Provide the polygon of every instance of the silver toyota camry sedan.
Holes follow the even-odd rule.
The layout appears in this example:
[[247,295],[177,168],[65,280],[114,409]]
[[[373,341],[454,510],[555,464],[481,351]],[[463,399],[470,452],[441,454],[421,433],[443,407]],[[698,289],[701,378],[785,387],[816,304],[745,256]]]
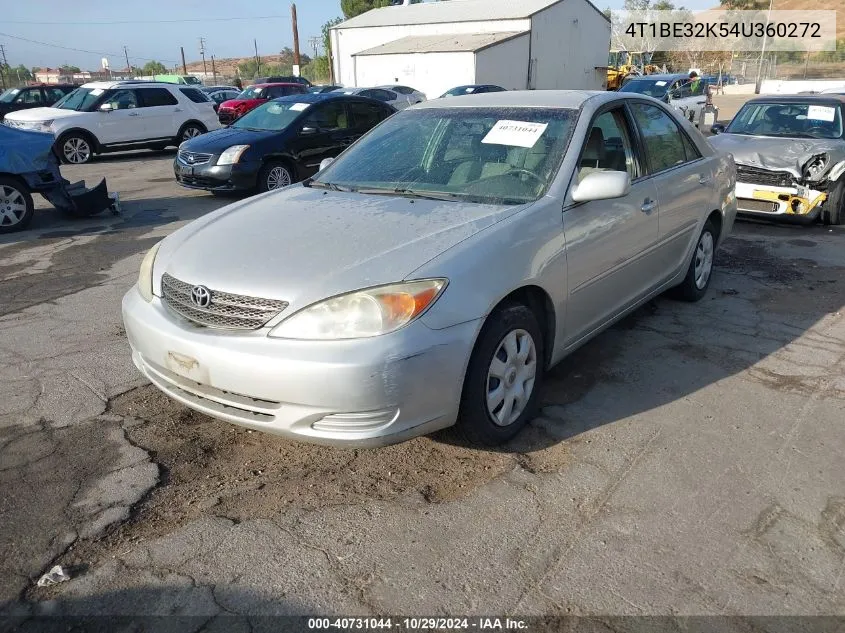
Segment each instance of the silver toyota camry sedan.
[[[143,259],[138,282],[123,299],[123,315],[135,365],[164,393],[192,408],[230,423],[312,442],[350,446],[385,445],[454,425],[468,441],[490,445],[510,440],[534,416],[545,371],[584,342],[650,298],[668,290],[681,299],[695,301],[704,296],[710,283],[715,250],[731,229],[736,214],[733,158],[715,153],[699,132],[659,101],[637,94],[567,91],[493,92],[420,104],[388,118],[310,180],[235,203],[192,222],[160,242]],[[325,160],[318,152],[302,160]]]

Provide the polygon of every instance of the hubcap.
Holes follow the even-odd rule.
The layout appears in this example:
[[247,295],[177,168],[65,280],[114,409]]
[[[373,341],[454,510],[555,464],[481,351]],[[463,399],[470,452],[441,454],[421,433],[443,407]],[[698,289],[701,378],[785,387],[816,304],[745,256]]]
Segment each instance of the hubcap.
[[4,185],[0,187],[0,225],[5,226],[12,226],[17,224],[22,221],[26,208],[25,198],[21,192],[15,188],[7,185]]
[[91,150],[89,145],[85,139],[78,137],[73,137],[66,140],[63,146],[63,155],[70,163],[77,164],[86,163],[89,159],[91,154]]
[[537,364],[536,348],[532,337],[526,330],[518,329],[510,332],[504,337],[492,359],[487,375],[487,409],[496,425],[507,426],[515,422],[525,409],[534,389]]
[[279,166],[274,166],[269,172],[267,178],[267,189],[270,190],[291,185],[291,176],[286,168]]
[[192,126],[185,129],[183,135],[183,140],[186,140],[194,138],[202,134],[201,130]]
[[701,237],[697,246],[695,255],[694,276],[696,287],[700,290],[706,287],[712,272],[714,249],[714,241],[711,232],[704,232]]

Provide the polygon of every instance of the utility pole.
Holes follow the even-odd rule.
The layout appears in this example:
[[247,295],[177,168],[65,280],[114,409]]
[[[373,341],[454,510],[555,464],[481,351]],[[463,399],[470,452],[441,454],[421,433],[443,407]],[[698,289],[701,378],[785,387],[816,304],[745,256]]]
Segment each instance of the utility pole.
[[755,85],[755,94],[760,94],[763,78],[763,66],[766,49],[768,25],[771,19],[771,15],[774,0],[770,0],[766,25],[766,30],[764,33],[761,52],[757,71],[757,75]]
[[213,79],[213,83],[215,84],[217,83],[216,74],[215,58],[213,54],[211,57],[212,67]]
[[258,54],[257,44],[257,40],[255,38],[254,41],[255,58],[257,66],[256,77],[260,76],[261,68],[261,63],[260,58]]
[[300,55],[299,42],[297,18],[296,6],[294,2],[291,5],[291,14],[293,34],[294,53],[293,72],[294,76],[299,77],[300,75]]
[[6,90],[6,83],[4,70],[8,65],[5,49],[4,45],[0,44],[0,57],[2,57],[2,66],[0,66],[0,84],[2,84],[2,88]]
[[308,41],[314,52],[314,58],[319,57],[319,49],[321,38],[317,36],[311,36]]
[[188,74],[187,71],[185,59],[184,47],[180,46],[181,55],[182,63],[183,74],[186,75]]
[[123,48],[125,56],[125,60],[127,65],[127,71],[129,75],[133,75],[134,74],[132,70],[132,68],[129,61],[127,48],[124,44]]
[[203,69],[204,79],[207,74],[207,70],[205,56],[205,41],[203,37],[199,38],[200,49],[200,53],[202,58],[203,64]]

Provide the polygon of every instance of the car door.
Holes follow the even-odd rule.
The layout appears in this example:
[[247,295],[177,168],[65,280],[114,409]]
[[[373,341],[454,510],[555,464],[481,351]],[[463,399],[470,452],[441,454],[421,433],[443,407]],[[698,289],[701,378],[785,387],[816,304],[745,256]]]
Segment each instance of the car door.
[[644,295],[656,284],[653,253],[658,237],[657,192],[653,179],[648,178],[643,166],[644,158],[628,108],[618,103],[597,112],[581,145],[579,162],[570,184],[570,190],[592,171],[626,171],[632,180],[630,192],[621,198],[573,204],[569,196],[562,216],[566,243],[569,298],[566,310],[566,346],[575,345]]
[[[116,89],[107,91],[95,107],[95,111],[90,116],[96,117],[96,134],[99,141],[105,145],[111,145],[129,143],[145,139],[144,119],[137,91],[133,89]],[[108,111],[98,110],[105,104],[109,104],[112,109]]]
[[300,129],[296,136],[289,144],[290,151],[297,163],[298,174],[303,179],[316,173],[323,159],[337,157],[355,138],[351,129],[350,121],[345,102],[341,100],[331,100],[313,107],[301,124]]
[[16,110],[29,109],[38,107],[42,107],[46,105],[40,88],[36,87],[29,88],[23,88],[14,100],[14,107]]
[[663,280],[670,278],[685,262],[685,258],[692,241],[697,238],[696,231],[702,215],[716,208],[716,202],[710,199],[717,165],[715,157],[704,158],[685,132],[669,113],[659,106],[642,102],[635,102],[630,105],[634,120],[639,130],[645,151],[647,171],[657,190],[659,235],[658,241],[663,271]]
[[138,91],[141,97],[141,104],[145,130],[145,139],[171,139],[175,137],[187,117],[185,110],[180,104],[176,96],[168,88],[154,87],[145,87]]

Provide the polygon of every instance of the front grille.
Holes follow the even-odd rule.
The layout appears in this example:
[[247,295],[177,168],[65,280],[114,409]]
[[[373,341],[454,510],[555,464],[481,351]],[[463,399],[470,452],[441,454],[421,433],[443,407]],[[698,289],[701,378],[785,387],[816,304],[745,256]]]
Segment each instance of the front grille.
[[199,153],[180,150],[178,153],[178,160],[184,164],[193,166],[205,164],[209,162],[213,154],[205,153]]
[[768,213],[774,213],[778,211],[779,207],[777,203],[770,201],[742,198],[737,198],[737,207],[739,211],[761,212]]
[[768,170],[739,164],[737,167],[737,181],[750,184],[784,187],[794,187],[794,177],[790,172]]
[[210,304],[203,308],[194,303],[191,292],[194,286],[164,273],[161,283],[164,303],[176,313],[198,325],[220,329],[255,330],[263,326],[289,305],[284,301],[252,297],[211,290]]

